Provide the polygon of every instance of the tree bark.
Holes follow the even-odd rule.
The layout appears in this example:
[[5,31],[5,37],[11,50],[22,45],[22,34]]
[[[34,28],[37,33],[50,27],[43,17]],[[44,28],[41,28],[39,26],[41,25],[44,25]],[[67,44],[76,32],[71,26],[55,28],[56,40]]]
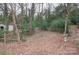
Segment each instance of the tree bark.
[[14,5],[11,5],[12,14],[12,18],[15,29],[15,30],[17,37],[17,41],[20,42],[20,37],[19,30],[17,26],[16,19],[16,5],[12,6]]
[[33,3],[32,3],[31,10],[29,10],[30,17],[29,18],[29,34],[32,34],[33,33],[32,22],[33,18],[34,19],[35,8],[35,4]]
[[4,17],[7,17],[8,15],[8,8],[7,3],[4,3]]
[[67,41],[67,37],[68,35],[67,31],[68,21],[67,23],[69,13],[68,10],[68,4],[64,4],[65,10],[64,9],[65,15],[65,25],[64,36],[64,41],[66,42]]
[[12,16],[12,17],[15,29],[16,29],[17,39],[19,43],[20,41],[20,36],[19,31],[17,27],[15,16],[14,12]]

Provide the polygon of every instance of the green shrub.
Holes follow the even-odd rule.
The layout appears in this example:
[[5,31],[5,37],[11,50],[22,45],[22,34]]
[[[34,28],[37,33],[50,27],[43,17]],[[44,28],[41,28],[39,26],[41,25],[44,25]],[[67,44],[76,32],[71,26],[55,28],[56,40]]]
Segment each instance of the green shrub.
[[22,33],[25,33],[29,31],[29,29],[28,25],[29,25],[27,21],[25,19],[22,23],[21,30],[22,28]]
[[37,28],[37,27],[43,30],[47,30],[48,26],[48,22],[44,20],[42,22],[35,20],[33,22],[32,20],[32,25],[33,29]]
[[4,31],[2,30],[0,30],[0,36],[3,36],[4,35]]
[[69,20],[71,21],[73,25],[75,25],[79,24],[79,18],[77,19],[73,19]]
[[33,20],[32,23],[32,28],[35,29],[36,27],[40,27],[40,22],[36,21],[38,20]]
[[79,29],[79,17],[77,18],[69,20],[72,22],[72,25],[77,25]]
[[49,26],[49,23],[47,21],[43,21],[40,26],[40,28],[44,30],[48,30]]
[[[53,20],[50,25],[50,30],[58,32],[64,32],[65,22],[65,20],[63,19],[59,19],[57,20]],[[68,26],[67,25],[67,27],[68,27]],[[68,30],[68,29],[67,28],[67,30]]]
[[78,20],[77,18],[76,23],[79,29],[79,18]]

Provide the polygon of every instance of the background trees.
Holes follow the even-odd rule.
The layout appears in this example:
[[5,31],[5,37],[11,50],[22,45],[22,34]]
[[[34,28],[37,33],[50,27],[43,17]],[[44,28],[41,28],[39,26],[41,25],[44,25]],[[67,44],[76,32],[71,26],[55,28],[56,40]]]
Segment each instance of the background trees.
[[[68,32],[68,28],[64,29],[66,26],[64,26],[66,22],[65,21],[67,17],[67,24],[73,25],[71,24],[79,26],[79,16],[78,18],[79,14],[79,5],[74,3],[63,4],[63,3],[58,4],[48,3],[15,3],[17,4],[9,3],[11,4],[7,3],[1,3],[0,6],[0,23],[4,23],[7,21],[6,25],[7,24],[11,24],[13,21],[14,26],[16,30],[15,33],[16,31],[17,36],[17,40],[20,41],[20,38],[21,34],[25,34],[24,33],[28,34],[29,31],[29,34],[32,34],[36,28],[43,30],[47,30],[59,32],[63,33],[65,29],[65,32]],[[5,22],[4,21],[5,19]]]

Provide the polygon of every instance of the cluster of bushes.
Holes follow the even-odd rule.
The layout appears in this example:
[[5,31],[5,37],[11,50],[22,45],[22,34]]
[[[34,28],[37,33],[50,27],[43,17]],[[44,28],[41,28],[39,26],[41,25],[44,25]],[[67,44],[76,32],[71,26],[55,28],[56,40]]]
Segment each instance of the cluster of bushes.
[[71,19],[72,24],[75,25],[79,26],[79,18],[75,19]]
[[53,20],[50,25],[50,30],[60,32],[64,32],[65,23],[64,19],[60,19],[56,20]]
[[[47,30],[59,32],[63,33],[64,32],[65,24],[65,19],[59,18],[61,19],[53,19],[49,22],[45,20],[42,20],[42,22],[36,21],[38,20],[33,20],[32,22],[32,26],[33,30],[38,27],[39,28],[42,30]],[[28,27],[29,29],[29,23],[26,21],[24,21],[22,25],[22,30],[24,33],[29,31]],[[68,23],[69,25],[69,20]],[[67,28],[68,30],[68,27]]]
[[21,27],[22,33],[24,33],[24,34],[29,31],[29,24],[25,18],[22,22]]
[[[35,19],[32,20],[32,28],[34,31],[37,27],[38,28],[42,30],[47,30],[59,32],[63,33],[65,28],[65,19],[63,17],[57,16],[53,14],[51,14],[47,19],[46,15],[44,19],[42,16],[39,20],[37,16],[33,18]],[[21,27],[22,33],[27,33],[29,30],[29,18],[27,17],[25,17],[22,22]],[[79,25],[79,17],[73,17],[75,16],[72,17],[68,16],[70,17],[67,22],[68,22],[68,25],[72,24],[76,24]],[[67,33],[69,29],[67,25]]]

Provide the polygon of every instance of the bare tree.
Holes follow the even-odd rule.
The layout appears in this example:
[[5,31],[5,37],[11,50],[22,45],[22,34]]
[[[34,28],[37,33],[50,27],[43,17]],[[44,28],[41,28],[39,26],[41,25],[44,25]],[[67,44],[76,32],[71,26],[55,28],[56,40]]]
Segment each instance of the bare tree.
[[52,4],[48,3],[48,19],[50,15],[51,5]]
[[[3,11],[5,19],[7,20],[6,17],[8,17],[8,6],[7,3],[4,3],[4,10]],[[6,38],[6,34],[8,33],[4,32],[4,43],[6,43],[7,38]],[[7,25],[7,21],[5,21],[5,23]],[[8,27],[8,26],[7,26]]]
[[7,18],[8,14],[8,8],[7,3],[4,3],[4,16],[6,16]]
[[21,10],[21,15],[24,15],[24,3],[19,3]]
[[69,17],[68,19],[70,13],[72,10],[72,8],[70,8],[71,4],[69,3],[64,3],[64,9],[65,19],[65,23],[64,36],[64,41],[67,42],[68,41],[67,36],[68,38],[68,32],[67,34],[68,28],[68,21]]
[[17,35],[17,39],[19,43],[20,41],[20,37],[19,30],[17,26],[16,19],[16,4],[11,4],[13,3],[10,4],[12,16],[13,23],[16,31],[15,31]]
[[26,11],[26,15],[27,17],[27,13],[28,7],[27,9],[28,4],[26,2],[25,7],[26,5],[25,13]]
[[39,7],[38,19],[40,22],[40,3],[39,4],[38,3]]
[[35,9],[35,5],[36,4],[32,3],[31,10],[30,9],[30,14],[29,25],[29,34],[32,34],[33,30],[32,25],[32,21],[34,18]]

